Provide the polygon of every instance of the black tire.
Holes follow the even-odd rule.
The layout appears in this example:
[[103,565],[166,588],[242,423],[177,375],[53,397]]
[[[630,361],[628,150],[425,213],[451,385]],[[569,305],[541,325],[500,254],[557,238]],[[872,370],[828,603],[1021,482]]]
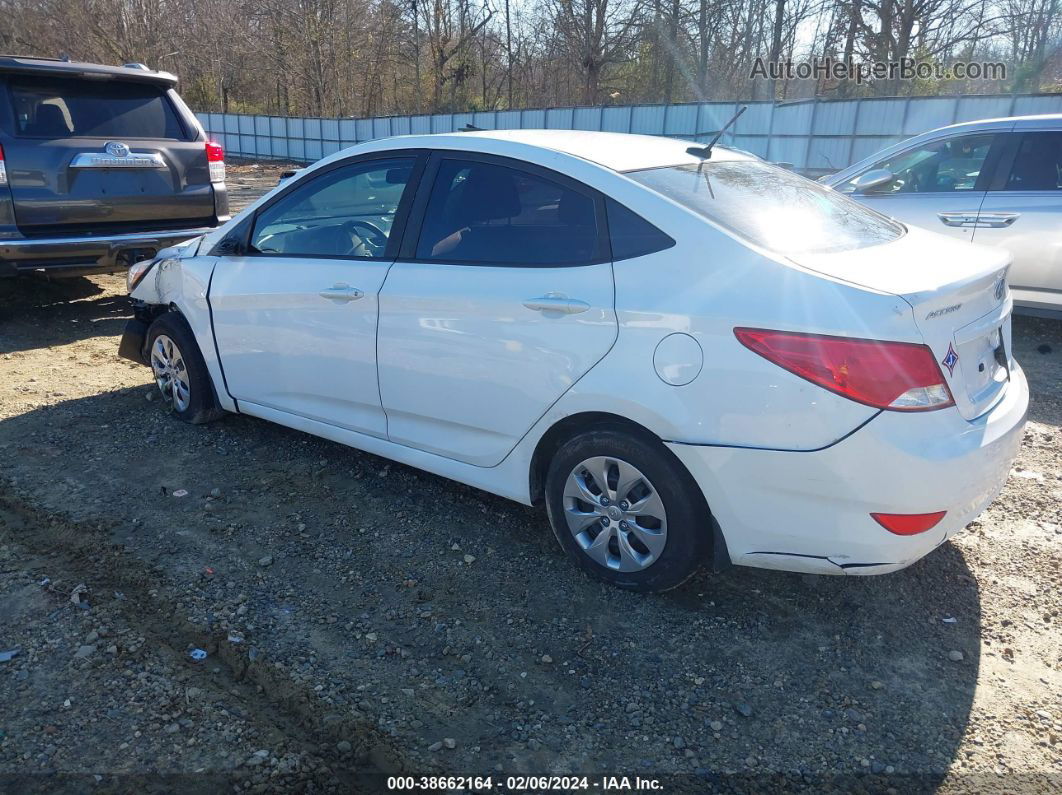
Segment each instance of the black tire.
[[[169,312],[157,318],[148,329],[146,347],[147,358],[163,400],[178,418],[191,424],[202,424],[218,419],[225,413],[219,406],[211,379],[204,360],[187,321],[177,312]],[[158,365],[162,360],[156,347],[160,337],[164,337],[163,346],[168,339],[177,350],[181,366],[177,368],[183,373],[187,381],[187,399],[176,400],[172,387],[168,389],[160,381]]]
[[[633,433],[622,428],[604,427],[585,432],[566,442],[557,452],[550,463],[545,486],[545,501],[551,525],[560,544],[582,569],[596,578],[621,588],[639,592],[661,592],[677,587],[691,577],[707,560],[712,541],[710,514],[697,485],[686,469],[662,443],[647,434]],[[565,490],[569,477],[580,464],[598,457],[614,458],[633,466],[644,476],[661,500],[666,513],[664,546],[643,569],[623,572],[610,566],[620,565],[619,536],[621,525],[615,524],[610,531],[614,536],[605,546],[616,551],[615,556],[606,555],[608,566],[592,558],[582,546],[599,532],[598,525],[589,524],[578,540],[568,524]],[[568,503],[574,508],[585,512],[609,509],[580,501]],[[644,535],[628,542],[628,547],[638,544]],[[634,497],[651,491],[646,486],[643,492],[631,492]],[[618,468],[606,469],[618,478]],[[640,544],[639,549],[650,552],[648,547]],[[631,539],[631,533],[626,532],[624,538]],[[617,494],[618,500],[628,495]]]

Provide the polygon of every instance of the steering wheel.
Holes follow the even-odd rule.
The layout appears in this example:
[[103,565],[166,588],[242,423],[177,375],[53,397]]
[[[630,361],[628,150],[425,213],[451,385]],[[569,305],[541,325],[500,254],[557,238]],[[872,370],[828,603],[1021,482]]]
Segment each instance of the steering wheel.
[[[367,248],[369,257],[377,255],[386,248],[388,237],[379,227],[370,222],[358,219],[350,219],[342,225],[344,229],[351,239],[351,248],[348,254],[358,254],[360,249]],[[357,230],[366,230],[367,235],[359,234]]]

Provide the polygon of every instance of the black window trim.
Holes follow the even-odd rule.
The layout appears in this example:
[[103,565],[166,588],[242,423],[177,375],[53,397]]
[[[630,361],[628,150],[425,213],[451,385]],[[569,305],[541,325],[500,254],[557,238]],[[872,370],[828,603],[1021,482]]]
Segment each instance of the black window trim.
[[[641,214],[631,209],[625,204],[612,197],[605,197],[605,215],[608,232],[608,244],[612,262],[620,262],[652,255],[675,247],[678,243],[672,236],[662,230],[658,226],[647,219]],[[609,202],[621,207],[651,227],[670,242],[666,245],[640,254],[618,257],[612,247],[613,236],[611,230],[608,209]]]
[[[416,196],[407,223],[398,256],[399,261],[415,263],[479,267],[551,268],[586,267],[612,261],[612,256],[604,195],[586,184],[551,169],[520,159],[473,151],[447,149],[432,151],[419,183]],[[425,214],[438,172],[444,160],[458,160],[479,162],[501,166],[554,182],[593,200],[597,233],[597,256],[591,260],[583,262],[550,264],[510,262],[474,262],[437,258],[418,258],[416,252],[423,229]]]
[[[355,262],[394,262],[405,232],[410,210],[423,174],[428,155],[428,149],[393,149],[365,153],[341,159],[299,178],[292,179],[274,196],[257,208],[229,234],[213,248],[210,255],[223,256],[240,256],[252,258],[267,258],[333,260]],[[413,158],[413,165],[409,180],[403,190],[388,239],[383,257],[358,257],[347,255],[327,255],[267,252],[260,252],[252,249],[250,242],[260,215],[287,197],[294,191],[330,174],[339,169],[377,160],[389,160],[398,158]]]
[[1035,195],[1045,194],[1062,195],[1062,189],[1057,188],[1053,190],[1007,190],[1006,186],[1009,180],[1012,168],[1019,152],[1027,137],[1040,134],[1049,134],[1062,135],[1062,129],[1054,128],[1038,128],[1036,129],[1015,129],[1007,131],[1004,137],[1006,141],[992,178],[987,189],[989,192],[1016,195],[1028,194]]
[[[918,192],[918,196],[945,196],[968,195],[985,192],[993,177],[1001,155],[1005,136],[1010,131],[1003,129],[988,129],[979,131],[965,131],[927,140],[896,153],[891,159],[905,155],[910,152],[931,144],[944,143],[965,138],[989,135],[993,138],[974,186],[969,191],[944,191]],[[861,195],[865,197],[882,198],[887,199],[899,196],[908,196],[912,194],[871,192]],[[846,185],[863,174],[875,169],[877,162],[881,162],[879,158],[875,163],[852,176],[844,185]],[[840,191],[845,195],[854,196],[854,191]]]

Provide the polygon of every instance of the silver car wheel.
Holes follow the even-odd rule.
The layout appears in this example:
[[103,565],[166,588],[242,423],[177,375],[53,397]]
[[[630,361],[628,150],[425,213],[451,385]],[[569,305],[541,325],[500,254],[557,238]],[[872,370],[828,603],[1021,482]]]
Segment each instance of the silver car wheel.
[[182,353],[174,341],[168,335],[158,335],[152,346],[150,361],[155,379],[162,396],[178,411],[186,411],[190,402],[190,386],[188,372]]
[[566,481],[563,497],[564,514],[570,531],[580,548],[597,563],[615,571],[634,572],[646,569],[659,559],[665,547],[667,538],[667,519],[664,504],[655,487],[641,471],[627,462],[614,457],[600,456],[584,460],[573,469]]

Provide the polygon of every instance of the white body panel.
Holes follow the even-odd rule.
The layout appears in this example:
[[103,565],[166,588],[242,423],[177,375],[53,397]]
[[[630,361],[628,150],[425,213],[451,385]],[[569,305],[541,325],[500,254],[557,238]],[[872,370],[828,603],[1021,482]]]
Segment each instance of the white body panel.
[[[365,290],[348,315],[329,315],[308,298],[339,278],[334,271],[262,268],[196,255],[179,261],[184,277],[155,273],[132,293],[149,304],[172,304],[190,320],[225,409],[238,408],[223,386],[207,299],[210,290],[219,353],[240,411],[387,457],[525,503],[534,501],[532,463],[539,442],[558,423],[587,412],[611,414],[636,423],[666,443],[698,483],[721,529],[734,563],[828,573],[871,573],[893,570],[913,562],[973,518],[999,490],[1021,438],[1029,391],[1019,367],[983,401],[960,367],[948,380],[958,406],[919,414],[880,411],[814,385],[746,349],[733,335],[737,325],[930,345],[939,360],[941,344],[974,345],[959,358],[977,362],[980,327],[1005,329],[1009,351],[1009,298],[991,289],[1007,258],[995,251],[917,232],[885,245],[793,261],[762,250],[610,168],[639,161],[631,145],[648,147],[644,159],[651,164],[692,162],[683,142],[524,131],[497,135],[419,136],[371,142],[353,152],[416,148],[464,149],[520,159],[563,173],[617,200],[673,238],[677,245],[646,256],[571,268],[472,267],[399,261],[354,263],[343,281]],[[870,512],[928,512],[947,509],[947,519],[931,532],[910,538],[891,535],[869,517]],[[522,303],[553,292],[588,304],[581,313],[551,317]],[[272,382],[279,373],[300,398],[284,403]],[[204,256],[239,219],[199,244]],[[950,303],[961,305],[934,322],[925,316]],[[367,421],[378,404],[384,425]],[[244,337],[245,329],[276,326]],[[720,151],[718,159],[745,157]],[[362,379],[346,378],[348,366]]]
[[[380,296],[379,361],[379,392],[387,418],[388,437],[394,442],[480,466],[497,465],[546,410],[606,354],[617,337],[611,262],[583,267],[531,268],[452,265],[433,263],[395,262]],[[581,301],[587,309],[574,314],[536,310],[524,305],[548,295]]]
[[[379,291],[388,269],[387,262],[328,259],[299,259],[276,257],[220,257],[211,286],[214,332],[222,357],[229,393],[239,401],[245,400],[342,427],[386,438],[387,430],[376,380],[375,346]],[[336,299],[320,295],[332,289],[340,294]]]
[[[1029,390],[1023,373],[1017,366],[1005,400],[971,424],[953,408],[913,415],[885,412],[855,434],[822,451],[802,453],[681,445],[668,445],[696,476],[725,534],[732,561],[742,565],[830,574],[873,574],[896,570],[918,560],[974,519],[1001,490],[1022,439]],[[892,535],[870,518],[869,513],[882,510],[903,514],[947,510],[944,520],[928,532],[908,537]]]

